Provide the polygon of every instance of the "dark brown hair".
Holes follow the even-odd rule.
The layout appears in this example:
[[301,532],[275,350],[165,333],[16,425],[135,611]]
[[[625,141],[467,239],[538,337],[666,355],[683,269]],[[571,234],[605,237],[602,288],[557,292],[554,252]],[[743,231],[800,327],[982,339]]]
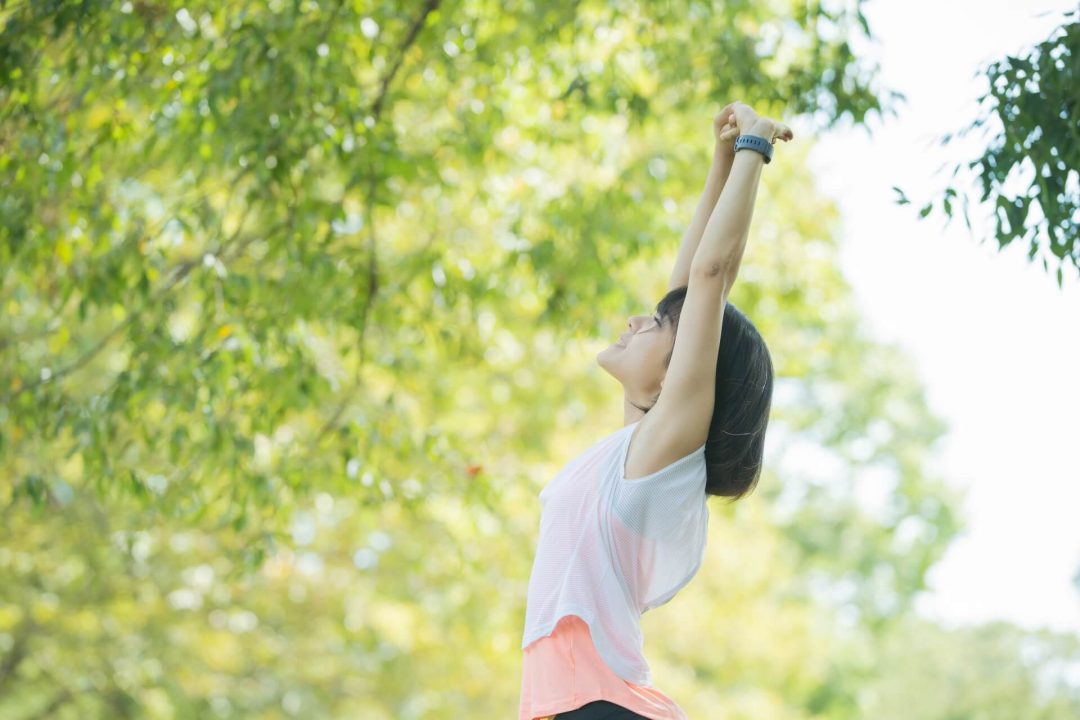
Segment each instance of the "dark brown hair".
[[[725,304],[716,374],[714,408],[705,449],[707,474],[706,494],[729,498],[734,502],[751,493],[757,485],[763,467],[764,441],[770,413],[774,376],[774,369],[768,348],[760,333],[750,320],[730,300]],[[670,323],[676,332],[688,285],[670,290],[656,307],[663,323]],[[672,358],[670,351],[665,359],[665,368]]]

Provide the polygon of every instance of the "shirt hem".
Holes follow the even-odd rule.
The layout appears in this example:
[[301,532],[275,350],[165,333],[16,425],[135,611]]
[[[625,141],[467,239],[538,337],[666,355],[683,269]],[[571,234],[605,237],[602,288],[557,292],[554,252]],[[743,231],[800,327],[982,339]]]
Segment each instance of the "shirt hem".
[[[540,630],[536,631],[527,642],[523,642],[522,651],[526,649],[534,643],[553,634],[560,620],[567,615],[575,615],[582,619],[589,627],[591,639],[598,654],[614,674],[622,680],[646,688],[653,688],[651,670],[637,671],[631,669],[617,659],[616,655],[609,645],[602,629],[592,613],[577,605],[564,605],[560,615],[542,626]],[[596,629],[600,630],[599,634]]]
[[542,720],[551,716],[575,710],[588,703],[603,700],[626,708],[637,714],[652,720],[686,720],[686,713],[680,707],[677,715],[658,715],[623,705],[626,699],[605,694],[598,696],[587,695],[582,697],[572,696],[563,701],[551,702],[532,709],[525,714],[519,714],[518,720]]

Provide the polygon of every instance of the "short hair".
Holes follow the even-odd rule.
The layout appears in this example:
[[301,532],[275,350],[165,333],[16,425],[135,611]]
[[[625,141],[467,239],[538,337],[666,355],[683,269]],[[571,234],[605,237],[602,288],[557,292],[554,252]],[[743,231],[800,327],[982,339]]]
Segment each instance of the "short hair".
[[[730,300],[725,303],[716,373],[714,409],[705,446],[707,477],[705,490],[708,495],[729,497],[733,503],[751,493],[757,486],[763,467],[764,443],[771,407],[774,373],[772,359],[765,341],[753,323]],[[676,332],[688,285],[670,290],[656,307],[662,321],[670,323]],[[670,363],[670,351],[665,358],[665,368]]]

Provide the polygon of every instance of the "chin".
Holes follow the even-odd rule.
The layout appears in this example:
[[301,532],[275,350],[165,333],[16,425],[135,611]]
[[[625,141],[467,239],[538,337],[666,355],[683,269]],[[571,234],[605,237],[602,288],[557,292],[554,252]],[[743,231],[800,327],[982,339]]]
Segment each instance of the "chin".
[[609,349],[605,349],[596,355],[596,362],[601,368],[615,379],[619,379],[619,377],[612,366]]

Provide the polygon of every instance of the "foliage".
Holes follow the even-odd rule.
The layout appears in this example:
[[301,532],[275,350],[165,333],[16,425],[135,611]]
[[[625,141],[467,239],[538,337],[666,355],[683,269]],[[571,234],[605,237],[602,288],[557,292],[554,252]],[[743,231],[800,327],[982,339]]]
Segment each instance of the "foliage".
[[[516,701],[524,595],[536,534],[536,493],[567,458],[619,424],[611,386],[579,343],[614,337],[625,316],[659,299],[710,154],[712,108],[730,99],[791,104],[827,124],[846,114],[858,120],[879,107],[869,72],[846,48],[850,33],[862,32],[858,7],[803,3],[529,3],[199,2],[7,2],[0,25],[0,529],[0,717],[356,717],[387,719],[509,716]],[[834,208],[815,194],[800,150],[773,162],[735,300],[769,339],[785,391],[776,398],[776,438],[785,441],[758,499],[716,515],[707,570],[687,594],[647,618],[659,683],[698,717],[858,717],[860,679],[877,677],[878,639],[902,616],[959,526],[953,493],[926,470],[928,451],[942,433],[902,355],[865,339],[837,267]],[[801,443],[829,453],[832,469],[780,465]],[[864,481],[884,484],[890,503],[875,509],[858,499]]]
[[[1068,262],[1080,271],[1080,123],[1080,11],[1065,13],[1063,24],[1045,41],[1016,56],[1008,56],[985,67],[989,90],[980,99],[980,116],[955,136],[960,138],[975,130],[982,130],[986,145],[982,154],[965,166],[977,176],[981,192],[977,201],[992,206],[994,235],[1000,249],[1017,240],[1029,246],[1028,256],[1031,260],[1043,249],[1042,263],[1045,271],[1056,263],[1055,275],[1059,288],[1063,282],[1063,269]],[[961,213],[970,231],[969,194],[961,184],[949,184],[939,197],[920,207],[920,216],[925,217],[936,208],[949,218]],[[951,175],[955,180],[964,166],[956,164]],[[899,203],[908,203],[906,195],[897,188]],[[942,139],[948,145],[955,138],[951,133]]]

